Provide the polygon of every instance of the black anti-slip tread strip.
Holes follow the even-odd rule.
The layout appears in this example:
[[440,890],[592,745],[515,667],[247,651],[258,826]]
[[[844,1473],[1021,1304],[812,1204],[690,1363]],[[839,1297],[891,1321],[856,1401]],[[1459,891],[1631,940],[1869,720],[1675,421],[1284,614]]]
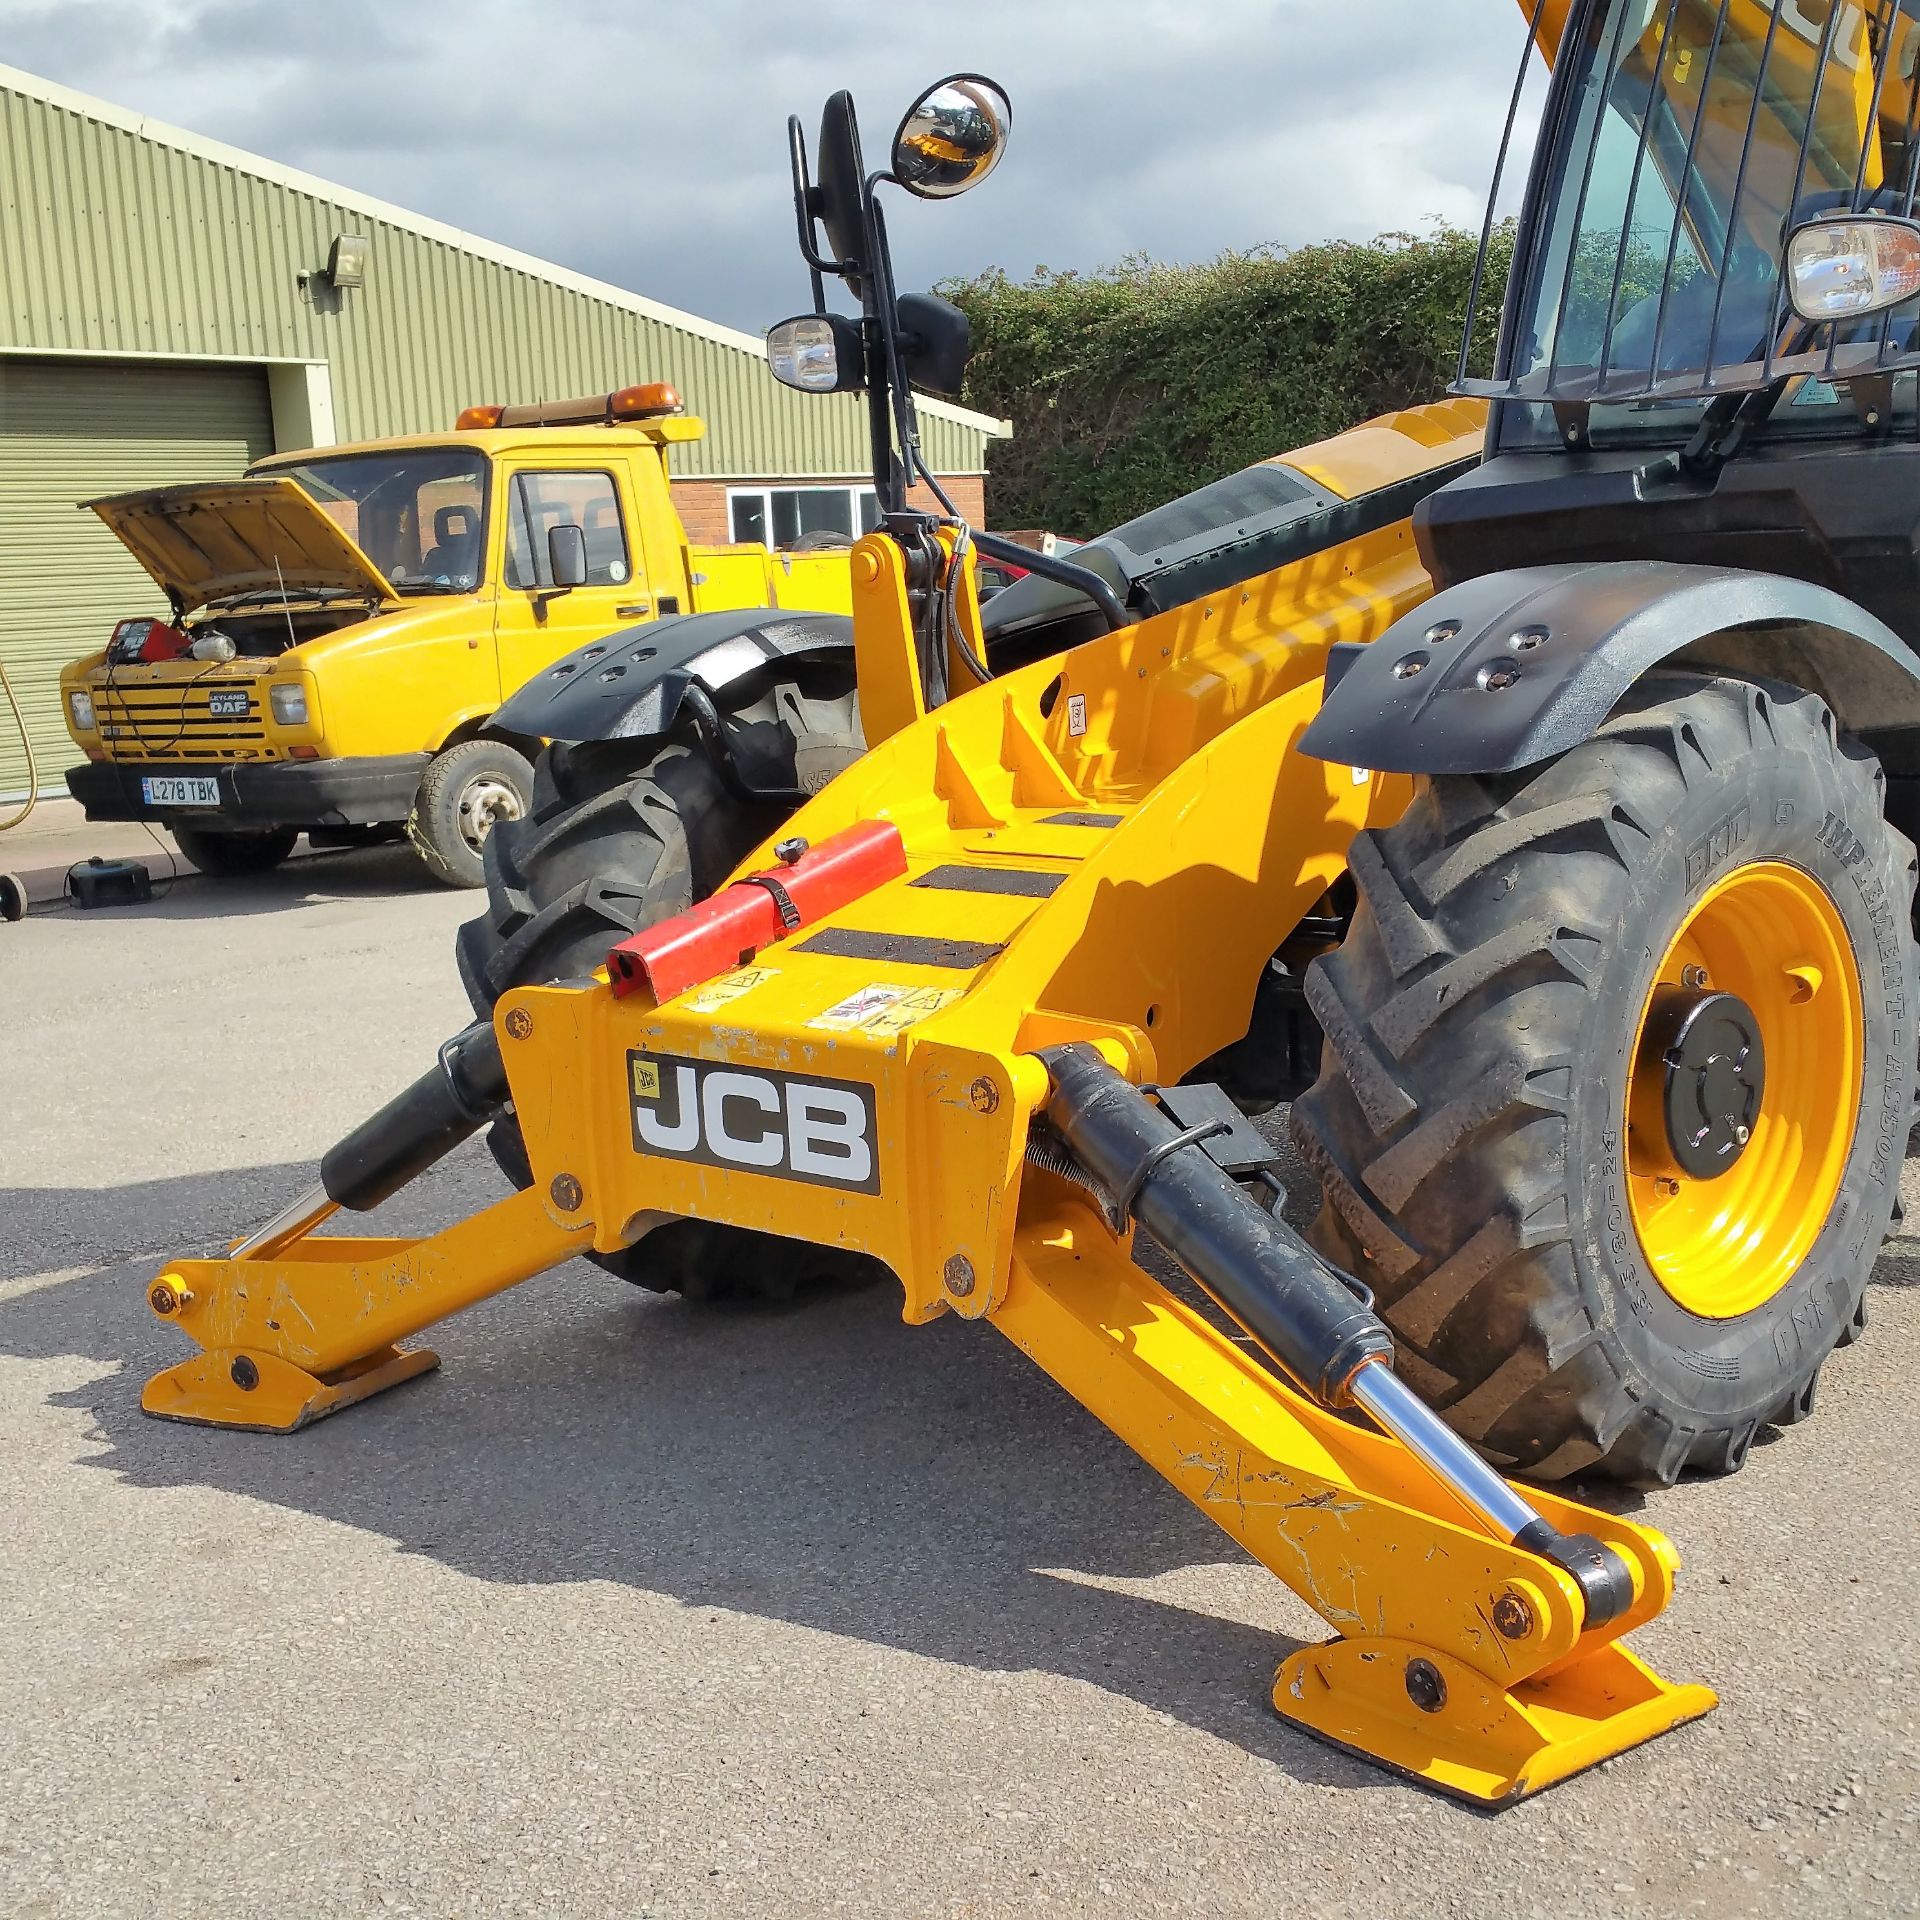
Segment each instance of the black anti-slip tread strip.
[[1004,944],[829,927],[797,945],[795,951],[851,959],[964,970],[975,969],[1004,950]]
[[1117,814],[1086,812],[1063,812],[1042,818],[1039,824],[1057,826],[1092,828],[1107,828],[1119,825],[1124,816]]
[[1034,898],[1049,898],[1067,876],[1060,872],[1012,868],[948,864],[933,869],[910,883],[913,887]]

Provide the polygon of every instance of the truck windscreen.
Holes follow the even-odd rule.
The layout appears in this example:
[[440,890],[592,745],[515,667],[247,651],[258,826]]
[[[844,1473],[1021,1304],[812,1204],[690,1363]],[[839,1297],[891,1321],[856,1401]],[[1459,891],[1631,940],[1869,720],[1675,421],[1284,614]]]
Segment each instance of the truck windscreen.
[[295,479],[362,550],[398,592],[409,595],[470,592],[480,584],[483,569],[488,464],[484,456],[465,448],[422,448],[389,453],[362,453],[312,459],[261,469]]

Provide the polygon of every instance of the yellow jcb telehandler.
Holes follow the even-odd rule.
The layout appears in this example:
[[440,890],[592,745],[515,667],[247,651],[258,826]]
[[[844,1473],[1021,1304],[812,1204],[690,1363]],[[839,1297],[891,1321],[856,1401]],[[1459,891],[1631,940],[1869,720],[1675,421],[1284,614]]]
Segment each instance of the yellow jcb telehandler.
[[[1915,1085],[1914,805],[1920,720],[1914,316],[1920,281],[1912,22],[1904,5],[1767,6],[1743,0],[1540,0],[1527,35],[1551,68],[1491,370],[1461,393],[1206,488],[1066,558],[1020,554],[1033,575],[979,610],[972,567],[990,537],[904,506],[919,460],[911,387],[957,384],[965,322],[941,301],[895,292],[877,187],[942,198],[983,178],[1005,145],[1006,100],[973,75],[934,87],[900,124],[887,171],[868,174],[847,96],[828,103],[812,165],[793,132],[797,200],[817,308],[771,332],[779,378],[869,395],[883,524],[854,551],[857,700],[867,751],[802,806],[774,775],[815,701],[841,715],[853,693],[768,652],[769,715],[717,726],[690,685],[650,685],[638,641],[582,649],[525,692],[522,731],[552,740],[532,814],[489,841],[490,911],[463,942],[464,972],[489,1015],[443,1045],[435,1068],[325,1156],[318,1186],[222,1259],[170,1261],[150,1299],[199,1349],[145,1388],[150,1413],[263,1430],[290,1430],[432,1367],[410,1335],[577,1253],[654,1287],[793,1279],[855,1259],[891,1270],[913,1323],[948,1313],[993,1324],[1325,1618],[1335,1635],[1280,1662],[1273,1702],[1297,1726],[1473,1802],[1507,1802],[1708,1711],[1712,1693],[1658,1678],[1623,1642],[1671,1599],[1676,1556],[1658,1532],[1537,1485],[1578,1472],[1649,1482],[1739,1466],[1756,1431],[1805,1417],[1824,1360],[1865,1325],[1864,1287],[1893,1209]],[[315,1231],[338,1208],[367,1210],[483,1126],[519,1191],[424,1240],[342,1238]],[[1284,1100],[1324,1198],[1309,1244],[1285,1224],[1270,1147],[1243,1113]],[[1131,1258],[1140,1228],[1194,1284],[1163,1286]],[[829,275],[858,298],[857,318],[825,310]]]

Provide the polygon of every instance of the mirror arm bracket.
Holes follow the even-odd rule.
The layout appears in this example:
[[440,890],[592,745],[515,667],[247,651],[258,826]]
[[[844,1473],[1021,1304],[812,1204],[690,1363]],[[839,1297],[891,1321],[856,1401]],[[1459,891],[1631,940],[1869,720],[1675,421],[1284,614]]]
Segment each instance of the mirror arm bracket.
[[1883,438],[1890,433],[1893,416],[1893,378],[1889,372],[1864,372],[1850,377],[1845,384],[1856,418],[1863,427]]

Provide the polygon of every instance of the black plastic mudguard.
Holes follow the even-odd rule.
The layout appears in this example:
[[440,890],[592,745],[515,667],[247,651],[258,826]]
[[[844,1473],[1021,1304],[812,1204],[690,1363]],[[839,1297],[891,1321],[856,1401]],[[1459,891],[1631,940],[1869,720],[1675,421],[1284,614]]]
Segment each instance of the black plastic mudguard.
[[674,725],[686,685],[695,681],[714,696],[772,663],[798,656],[853,652],[853,622],[845,615],[747,609],[667,617],[617,631],[573,650],[536,675],[507,700],[494,717],[493,727],[506,733],[567,742],[655,737]]
[[1445,589],[1354,653],[1301,740],[1301,751],[1332,762],[1382,771],[1430,774],[1500,773],[1539,763],[1591,737],[1640,675],[1659,663],[1780,679],[1821,696],[1849,731],[1920,725],[1920,656],[1875,616],[1829,588],[1766,573],[1662,562],[1622,561],[1522,568],[1490,573]]

